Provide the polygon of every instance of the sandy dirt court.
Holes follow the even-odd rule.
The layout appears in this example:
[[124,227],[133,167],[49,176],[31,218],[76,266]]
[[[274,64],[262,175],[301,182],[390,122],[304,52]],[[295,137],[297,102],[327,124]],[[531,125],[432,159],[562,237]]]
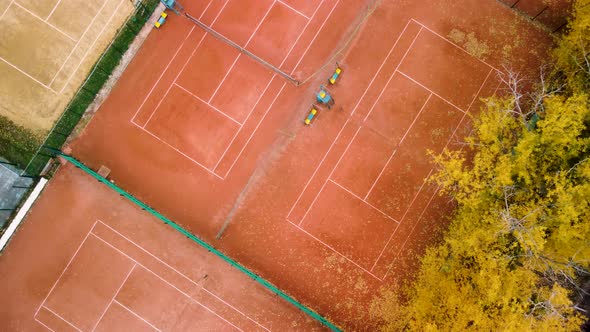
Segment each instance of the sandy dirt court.
[[[382,1],[344,51],[331,58],[350,36],[351,24],[367,13],[368,1],[317,0],[311,1],[212,0],[187,4],[187,11],[215,30],[305,83],[299,87],[201,30],[185,18],[171,15],[164,28],[150,35],[88,127],[71,145],[74,156],[94,169],[106,164],[117,184],[346,330],[374,330],[380,322],[370,315],[370,305],[386,289],[393,289],[410,278],[425,247],[438,239],[454,206],[447,197],[437,196],[437,188],[424,181],[434,169],[427,152],[461,148],[456,144],[469,130],[470,117],[482,108],[482,98],[505,92],[498,75],[507,68],[532,76],[546,57],[552,37],[496,1],[468,0]],[[115,223],[125,202],[113,198],[100,203],[104,211],[60,210],[48,203],[34,208],[37,214],[47,210],[63,219],[84,219],[75,236],[64,234],[66,240],[55,259],[43,262],[52,271],[62,271],[68,259],[88,233],[111,244],[120,240],[95,220],[111,213],[110,226],[131,239],[154,227],[128,217]],[[98,294],[106,293],[91,307],[109,308],[107,318],[129,327],[139,322],[124,313],[125,306],[149,322],[166,321],[167,314],[156,315],[127,293],[127,285],[159,283],[142,268],[140,258],[125,259],[106,249],[119,260]],[[79,326],[95,323],[57,300],[85,287],[82,280],[53,294],[50,286],[57,274],[33,273],[30,266],[10,267],[23,273],[14,283],[22,287],[24,280],[37,288],[29,307],[5,313],[10,323],[47,314],[55,325],[67,321],[54,318],[67,311]],[[69,166],[58,172],[59,189],[48,191],[43,198],[47,203],[70,199],[81,205],[91,204],[83,193],[101,191],[98,183]],[[329,88],[337,104],[332,110],[323,110],[310,127],[303,124],[320,84],[325,84],[335,67],[336,59],[344,70],[339,82]],[[319,327],[301,316],[291,316],[287,330],[306,330]],[[81,247],[85,255],[103,251],[104,245],[94,239]],[[15,240],[21,247],[36,238],[22,230]],[[163,302],[183,298],[161,289]],[[181,257],[163,255],[161,260],[186,264]],[[266,302],[249,309],[266,316]],[[159,248],[169,245],[156,236],[150,243]],[[8,258],[0,257],[0,269],[9,264]],[[11,255],[25,255],[19,246]],[[32,230],[41,220],[25,224]],[[199,274],[188,278],[199,284]],[[165,57],[154,49],[167,49]],[[310,76],[329,62],[317,76]],[[269,330],[286,330],[284,325]]]
[[87,75],[90,69],[133,9],[131,2],[126,0],[59,0],[51,1],[13,0],[4,2],[0,6],[0,24],[4,27],[0,32],[0,113],[14,122],[40,134],[47,132],[61,113]]

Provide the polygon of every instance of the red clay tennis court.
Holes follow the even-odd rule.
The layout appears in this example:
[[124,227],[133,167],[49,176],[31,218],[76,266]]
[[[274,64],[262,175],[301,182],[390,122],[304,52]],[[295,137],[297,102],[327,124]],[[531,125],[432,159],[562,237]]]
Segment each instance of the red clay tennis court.
[[[394,287],[407,278],[416,266],[416,258],[444,227],[452,204],[424,181],[433,170],[427,151],[440,152],[444,147],[459,148],[452,143],[469,131],[469,115],[480,110],[481,99],[501,90],[497,69],[503,56],[496,50],[483,62],[446,37],[452,26],[475,32],[490,43],[506,43],[506,36],[491,36],[480,20],[493,14],[500,26],[518,24],[507,10],[493,2],[452,4],[433,1],[417,4],[383,1],[357,32],[353,28],[367,13],[368,1],[214,0],[185,4],[187,11],[214,30],[303,83],[299,87],[180,16],[169,15],[169,22],[150,36],[82,135],[72,145],[72,155],[96,170],[103,164],[111,169],[110,177],[120,186],[347,331],[373,329],[378,323],[367,310],[383,289]],[[193,257],[196,246],[147,217],[127,218],[117,205],[129,204],[113,195],[97,208],[67,211],[68,217],[86,220],[76,227],[75,241],[62,245],[60,270],[47,275],[38,291],[34,319],[54,330],[70,324],[81,330],[129,326],[169,330],[173,321],[194,321],[211,330],[311,330],[323,327],[206,252]],[[97,183],[69,165],[57,177],[43,209],[51,209],[56,218],[61,212],[52,200],[60,201],[90,192],[91,201],[106,195]],[[330,89],[337,106],[321,113],[310,127],[302,124],[320,84],[325,84],[337,60],[345,68],[341,79]],[[83,294],[93,294],[93,301],[82,301]],[[92,260],[97,264],[90,268],[83,263]]]

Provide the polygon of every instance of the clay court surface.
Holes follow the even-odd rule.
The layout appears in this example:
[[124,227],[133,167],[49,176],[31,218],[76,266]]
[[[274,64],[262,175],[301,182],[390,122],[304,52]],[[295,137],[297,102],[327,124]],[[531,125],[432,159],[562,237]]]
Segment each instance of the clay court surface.
[[[437,189],[423,180],[433,171],[427,151],[440,152],[444,147],[461,148],[455,143],[468,132],[470,115],[480,110],[481,98],[503,92],[497,69],[511,60],[515,68],[529,68],[540,59],[519,57],[532,47],[519,38],[536,38],[539,56],[549,40],[494,1],[475,1],[408,4],[384,0],[345,52],[336,57],[344,67],[343,78],[331,89],[337,107],[321,113],[310,128],[302,125],[317,88],[330,74],[333,64],[299,88],[180,17],[172,15],[162,30],[153,32],[86,130],[72,145],[73,155],[95,169],[106,164],[117,184],[347,330],[372,330],[378,322],[370,317],[368,307],[383,289],[394,287],[410,275],[426,245],[435,241],[453,205],[437,194]],[[1,274],[20,287],[5,290],[11,295],[24,290],[23,280],[33,288],[16,309],[2,317],[5,321],[59,330],[63,327],[87,330],[125,326],[159,330],[190,329],[201,325],[203,330],[321,330],[321,326],[203,250],[136,209],[72,166],[60,170],[0,263]],[[367,7],[364,1],[318,0],[314,1],[210,0],[185,4],[188,13],[267,61],[302,80],[318,70],[341,45]],[[489,53],[476,58],[447,38],[452,29],[475,33],[481,42],[491,46]],[[522,31],[517,37],[487,31],[515,25]],[[29,261],[17,260],[25,251],[34,257]],[[481,21],[493,16],[495,21],[485,26]],[[508,54],[503,46],[508,43],[515,46]],[[22,271],[11,277],[9,270]]]
[[34,131],[41,132],[48,131],[106,46],[133,9],[129,0],[7,0],[0,3],[0,69],[0,113],[16,123]]

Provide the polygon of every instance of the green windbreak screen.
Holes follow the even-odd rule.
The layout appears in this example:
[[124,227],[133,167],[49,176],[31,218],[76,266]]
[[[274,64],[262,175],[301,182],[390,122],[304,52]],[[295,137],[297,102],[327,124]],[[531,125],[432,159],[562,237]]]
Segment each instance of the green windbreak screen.
[[319,314],[300,303],[267,281],[246,268],[240,264],[216,249],[212,246],[183,228],[133,196],[116,185],[112,183],[89,168],[73,157],[63,154],[61,151],[50,149],[56,154],[62,157],[99,181],[106,185],[138,206],[170,226],[199,245],[211,252],[242,272],[263,286],[295,306],[308,315],[334,331],[341,331],[340,329]]

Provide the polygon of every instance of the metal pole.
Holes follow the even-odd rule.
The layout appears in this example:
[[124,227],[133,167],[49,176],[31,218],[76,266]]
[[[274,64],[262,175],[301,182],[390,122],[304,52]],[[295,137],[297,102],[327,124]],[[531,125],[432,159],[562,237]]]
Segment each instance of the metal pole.
[[536,15],[531,19],[533,21],[546,10],[548,9],[548,6],[547,6]]
[[235,48],[246,55],[250,57],[261,64],[272,70],[292,83],[296,86],[298,86],[300,82],[293,77],[254,54],[222,35],[205,24],[201,22],[196,18],[187,13],[183,14],[190,20],[204,30],[220,40]]

